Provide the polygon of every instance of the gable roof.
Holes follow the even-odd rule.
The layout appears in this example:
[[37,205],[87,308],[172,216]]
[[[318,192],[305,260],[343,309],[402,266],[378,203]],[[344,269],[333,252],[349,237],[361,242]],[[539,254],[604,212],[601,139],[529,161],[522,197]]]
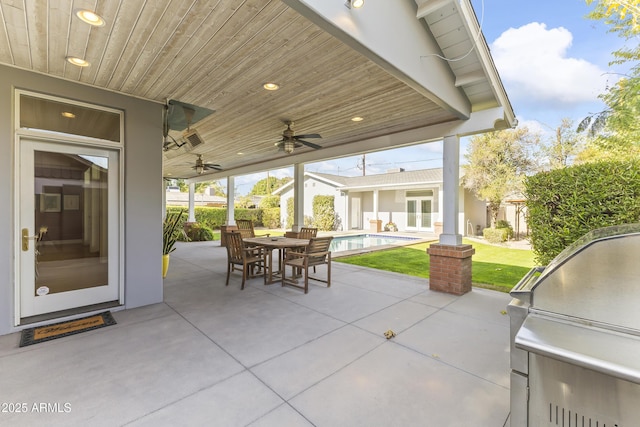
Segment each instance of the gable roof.
[[[342,190],[363,190],[372,188],[411,187],[430,185],[436,185],[443,182],[443,168],[433,168],[431,169],[426,169],[410,171],[389,172],[380,174],[350,177],[314,172],[305,172],[305,179],[312,178],[326,183]],[[294,184],[290,181],[273,192],[273,194],[278,194],[283,192]]]

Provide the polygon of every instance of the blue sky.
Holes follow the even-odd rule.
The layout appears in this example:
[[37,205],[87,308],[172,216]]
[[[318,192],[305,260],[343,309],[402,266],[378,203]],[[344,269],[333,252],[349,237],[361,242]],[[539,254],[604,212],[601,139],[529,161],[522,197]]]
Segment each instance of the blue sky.
[[[583,0],[472,0],[479,22],[520,125],[543,134],[558,126],[563,118],[571,118],[577,123],[589,114],[600,111],[604,106],[597,98],[609,84],[617,80],[617,74],[625,70],[608,66],[612,58],[611,52],[622,48],[624,41],[614,34],[609,34],[602,23],[584,18],[590,9]],[[387,170],[401,167],[410,170],[440,167],[442,163],[442,144],[437,142],[407,148],[367,154],[365,158],[366,175],[383,173]],[[306,170],[349,176],[362,175],[362,156],[352,157],[307,165]],[[266,173],[236,177],[236,188],[239,195],[248,193],[256,181],[266,177]],[[292,168],[269,172],[273,176],[292,176]],[[462,153],[466,148],[466,141],[462,140]]]

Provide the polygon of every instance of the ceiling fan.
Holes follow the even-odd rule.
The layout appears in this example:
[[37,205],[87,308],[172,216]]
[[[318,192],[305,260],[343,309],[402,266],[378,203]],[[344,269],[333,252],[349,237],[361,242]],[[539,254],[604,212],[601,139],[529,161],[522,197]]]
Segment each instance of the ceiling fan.
[[284,123],[288,128],[283,132],[283,136],[282,140],[274,144],[278,147],[279,151],[283,151],[290,155],[294,150],[294,148],[298,148],[303,146],[303,145],[314,149],[318,149],[322,148],[321,146],[304,140],[310,138],[323,138],[318,134],[311,134],[295,135],[295,133],[290,127],[294,125],[292,121],[284,121]]
[[201,174],[205,172],[206,171],[215,170],[219,171],[223,169],[222,168],[219,164],[208,163],[203,161],[202,159],[202,155],[200,154],[196,154],[198,157],[195,164],[196,165],[191,168],[195,169],[196,173]]

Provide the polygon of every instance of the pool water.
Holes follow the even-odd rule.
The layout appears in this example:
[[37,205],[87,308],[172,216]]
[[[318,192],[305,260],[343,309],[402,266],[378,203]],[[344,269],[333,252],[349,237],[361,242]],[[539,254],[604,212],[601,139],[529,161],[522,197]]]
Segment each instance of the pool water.
[[364,234],[362,235],[340,236],[334,237],[331,243],[330,251],[335,252],[355,250],[377,246],[385,245],[414,240],[419,240],[419,238],[398,236],[390,236],[371,234]]

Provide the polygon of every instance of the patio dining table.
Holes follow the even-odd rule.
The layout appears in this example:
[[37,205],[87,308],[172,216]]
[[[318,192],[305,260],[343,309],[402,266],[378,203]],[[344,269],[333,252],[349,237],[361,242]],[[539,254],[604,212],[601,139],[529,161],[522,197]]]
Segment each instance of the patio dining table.
[[[251,238],[243,238],[244,243],[265,247],[268,251],[270,260],[269,261],[269,272],[267,282],[267,284],[275,283],[274,276],[278,276],[278,279],[284,275],[283,267],[283,263],[287,248],[288,249],[300,248],[308,246],[309,242],[309,239],[303,239],[284,237],[255,237]],[[272,252],[274,249],[278,249],[278,269],[274,275],[273,268]]]

